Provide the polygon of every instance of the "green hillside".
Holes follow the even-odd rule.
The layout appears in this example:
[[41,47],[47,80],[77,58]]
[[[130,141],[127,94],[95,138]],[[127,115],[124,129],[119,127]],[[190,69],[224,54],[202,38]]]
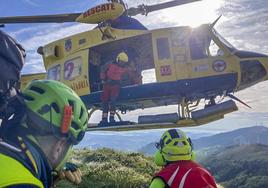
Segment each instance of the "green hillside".
[[[153,158],[139,153],[128,153],[120,152],[109,149],[100,149],[92,151],[86,149],[84,150],[76,150],[73,155],[72,162],[78,164],[84,176],[82,182],[78,187],[65,182],[62,182],[56,187],[65,188],[77,187],[82,188],[143,188],[148,187],[154,173],[160,169],[153,163]],[[201,162],[215,177],[218,183],[222,184],[226,188],[268,188],[268,145],[244,145],[242,146],[234,146],[221,149],[210,154],[204,159]]]
[[268,145],[243,145],[241,146],[235,146],[229,147],[219,151],[208,157],[204,160],[200,162],[208,168],[215,177],[217,181],[222,184],[226,188],[268,188]]
[[79,186],[75,186],[66,182],[62,182],[56,187],[65,188],[77,187],[82,188],[121,188],[142,187],[146,187],[151,182],[152,176],[159,168],[153,163],[153,158],[149,157],[145,157],[143,154],[135,153],[125,153],[116,151],[109,149],[100,149],[92,151],[86,149],[84,150],[76,150],[73,155],[72,162],[76,163],[80,168],[84,176],[83,177],[82,182]]

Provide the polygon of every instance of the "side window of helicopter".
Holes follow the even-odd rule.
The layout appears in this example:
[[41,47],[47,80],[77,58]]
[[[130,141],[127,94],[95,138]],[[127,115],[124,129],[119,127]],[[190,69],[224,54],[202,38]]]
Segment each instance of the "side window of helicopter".
[[47,78],[47,79],[51,80],[55,80],[59,81],[60,79],[60,75],[61,69],[60,65],[57,65],[48,69]]
[[76,58],[66,61],[64,65],[64,79],[67,80],[71,80],[75,78],[76,77],[80,76],[82,72],[82,59],[83,58],[79,57],[77,58]]
[[207,44],[205,39],[203,37],[199,37],[194,34],[192,34],[189,39],[189,43],[191,56],[192,60],[194,60],[206,58],[208,57],[206,45]]
[[157,41],[157,45],[158,59],[160,60],[169,59],[170,57],[170,50],[168,38],[158,38]]

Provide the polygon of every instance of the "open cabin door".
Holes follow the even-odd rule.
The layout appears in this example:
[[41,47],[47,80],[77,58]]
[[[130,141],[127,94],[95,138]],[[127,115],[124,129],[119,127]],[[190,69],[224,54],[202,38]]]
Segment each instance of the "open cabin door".
[[[148,34],[144,34],[126,38],[127,39],[123,39],[107,42],[107,43],[96,46],[89,49],[88,68],[89,79],[91,91],[91,93],[100,91],[102,90],[102,86],[100,78],[100,73],[101,69],[106,63],[110,63],[116,60],[118,54],[123,51],[127,53],[129,59],[128,66],[132,70],[136,73],[136,77],[141,76],[141,72],[145,70],[152,69],[154,68],[154,64],[152,42],[152,37],[150,33]],[[122,87],[127,86],[133,85],[142,84],[142,82],[138,83],[134,83],[126,77],[121,82]]]

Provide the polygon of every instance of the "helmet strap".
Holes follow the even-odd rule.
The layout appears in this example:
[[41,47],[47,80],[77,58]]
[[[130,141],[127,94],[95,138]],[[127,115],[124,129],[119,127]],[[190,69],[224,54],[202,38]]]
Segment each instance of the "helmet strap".
[[168,164],[168,162],[163,155],[164,152],[162,151],[162,147],[160,150],[160,153],[164,162],[164,166]]

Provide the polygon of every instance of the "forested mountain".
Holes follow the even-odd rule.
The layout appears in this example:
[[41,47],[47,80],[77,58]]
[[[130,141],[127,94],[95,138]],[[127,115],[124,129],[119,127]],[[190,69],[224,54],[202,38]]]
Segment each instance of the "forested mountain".
[[257,145],[246,145],[234,146],[228,147],[213,154],[209,156],[205,159],[200,162],[208,168],[215,177],[217,181],[223,185],[227,188],[268,188],[268,146],[256,144]]

